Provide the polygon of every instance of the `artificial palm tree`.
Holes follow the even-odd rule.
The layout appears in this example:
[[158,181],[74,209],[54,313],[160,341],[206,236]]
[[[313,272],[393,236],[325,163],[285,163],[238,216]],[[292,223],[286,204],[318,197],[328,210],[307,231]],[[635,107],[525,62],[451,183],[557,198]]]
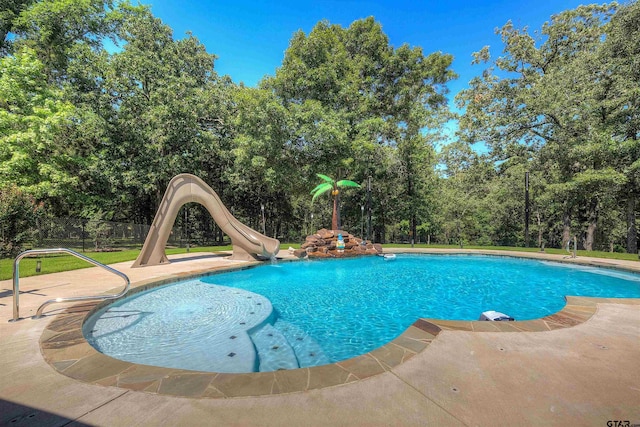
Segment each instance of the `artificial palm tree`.
[[326,175],[320,174],[316,175],[324,181],[311,191],[312,196],[313,194],[312,202],[319,196],[330,190],[333,197],[332,230],[338,230],[340,226],[339,201],[339,188],[346,187],[354,187],[361,188],[361,186],[355,182],[348,180],[344,180],[336,181]]

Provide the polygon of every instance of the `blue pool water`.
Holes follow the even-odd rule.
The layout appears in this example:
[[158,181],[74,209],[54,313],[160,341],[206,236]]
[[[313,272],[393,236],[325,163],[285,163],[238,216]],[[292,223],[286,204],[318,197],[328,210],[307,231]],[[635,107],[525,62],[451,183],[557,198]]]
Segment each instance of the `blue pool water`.
[[[395,261],[385,261],[379,257],[279,263],[212,275],[155,289],[117,303],[110,309],[139,313],[129,320],[112,326],[89,322],[95,333],[85,332],[89,341],[102,352],[134,362],[203,370],[220,370],[215,367],[167,364],[156,361],[163,347],[177,359],[184,359],[172,345],[195,349],[187,353],[207,353],[207,336],[215,336],[217,314],[211,317],[210,312],[216,309],[220,289],[241,289],[264,297],[273,305],[273,313],[267,320],[294,344],[312,342],[313,346],[294,352],[300,366],[309,366],[342,360],[365,353],[394,339],[418,318],[434,318],[458,320],[477,320],[483,311],[493,310],[505,313],[519,320],[539,318],[560,311],[565,304],[564,296],[619,297],[640,298],[640,275],[615,270],[504,257],[457,255],[398,255]],[[169,342],[153,349],[151,362],[130,357],[126,346],[132,345],[137,353],[144,346],[140,340],[155,340],[154,335],[161,335]],[[129,344],[127,338],[115,333],[123,332],[138,339]],[[180,302],[178,311],[170,309],[176,300]],[[254,310],[249,307],[242,316]],[[260,355],[259,360],[271,357]]]

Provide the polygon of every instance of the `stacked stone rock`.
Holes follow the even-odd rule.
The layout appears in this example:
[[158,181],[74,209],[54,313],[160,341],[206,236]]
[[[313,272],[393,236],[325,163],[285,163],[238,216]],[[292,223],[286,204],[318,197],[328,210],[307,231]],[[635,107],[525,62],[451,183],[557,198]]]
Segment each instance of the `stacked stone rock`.
[[[301,248],[294,251],[294,255],[299,258],[310,257],[324,258],[339,257],[347,257],[363,255],[373,255],[382,254],[383,250],[381,244],[373,244],[369,241],[365,241],[341,230],[333,230],[321,229],[314,234],[306,237],[305,241],[301,246]],[[338,238],[338,234],[342,234],[345,245],[344,253],[338,253],[336,247]]]

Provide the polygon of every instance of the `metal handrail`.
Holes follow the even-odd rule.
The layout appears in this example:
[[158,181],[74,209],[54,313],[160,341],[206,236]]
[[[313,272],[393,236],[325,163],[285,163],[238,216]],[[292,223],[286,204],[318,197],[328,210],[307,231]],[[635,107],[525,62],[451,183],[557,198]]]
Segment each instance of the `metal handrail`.
[[130,287],[130,281],[127,275],[99,262],[67,248],[56,248],[54,249],[34,249],[25,251],[19,254],[15,259],[13,265],[13,319],[9,321],[15,321],[19,320],[19,263],[24,257],[38,255],[58,253],[66,253],[86,261],[96,266],[101,267],[106,270],[121,277],[125,282],[125,288],[117,294],[94,296],[66,297],[57,298],[44,302],[37,310],[36,315],[32,318],[36,319],[41,317],[43,309],[49,304],[73,301],[96,300],[116,299],[126,294]]

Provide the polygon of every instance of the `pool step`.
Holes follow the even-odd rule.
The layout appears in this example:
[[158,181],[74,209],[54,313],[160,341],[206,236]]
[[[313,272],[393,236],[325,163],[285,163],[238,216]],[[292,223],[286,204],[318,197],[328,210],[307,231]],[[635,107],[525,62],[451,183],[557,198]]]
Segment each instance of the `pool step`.
[[275,328],[268,323],[249,334],[257,351],[259,362],[259,372],[266,372],[284,369],[295,369],[299,367],[298,361],[293,349],[281,331]]
[[306,367],[322,365],[332,363],[326,355],[319,344],[297,326],[288,322],[278,319],[274,324],[274,328],[280,331],[287,340],[294,351],[300,365]]

